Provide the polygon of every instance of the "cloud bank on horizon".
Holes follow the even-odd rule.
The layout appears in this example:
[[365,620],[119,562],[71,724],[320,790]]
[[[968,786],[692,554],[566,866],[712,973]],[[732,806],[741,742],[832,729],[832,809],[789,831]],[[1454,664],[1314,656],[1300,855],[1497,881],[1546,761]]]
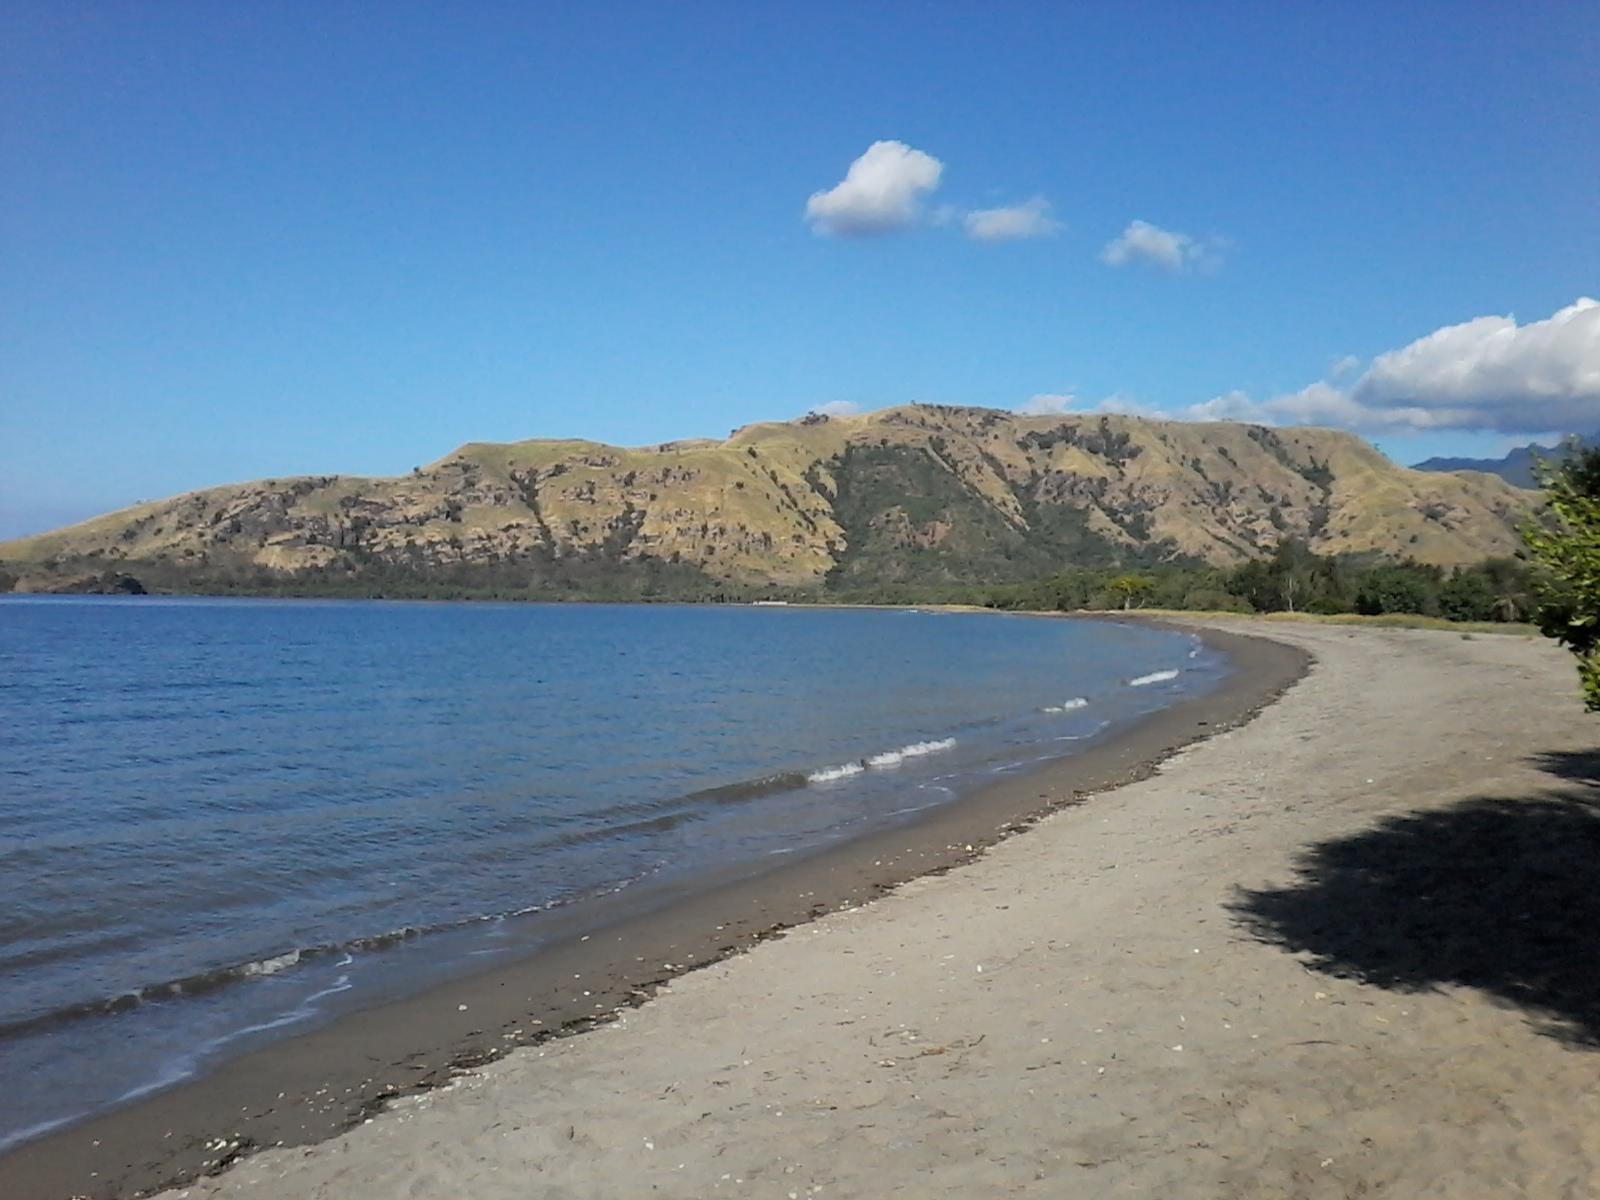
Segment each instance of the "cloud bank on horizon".
[[1188,408],[1181,416],[1193,420],[1240,420],[1279,425],[1331,425],[1368,433],[1417,433],[1442,430],[1529,434],[1553,431],[1585,433],[1600,429],[1600,301],[1583,296],[1546,319],[1519,324],[1513,316],[1483,316],[1439,329],[1399,349],[1381,354],[1357,374],[1349,360],[1339,360],[1331,379],[1315,382],[1296,392],[1259,401],[1234,391]]
[[1546,319],[1519,324],[1514,316],[1486,316],[1443,327],[1400,348],[1378,355],[1363,372],[1357,359],[1347,355],[1333,362],[1327,377],[1295,392],[1258,401],[1238,390],[1174,411],[1163,411],[1117,394],[1089,404],[1068,393],[1038,393],[1014,408],[1020,414],[1111,413],[1190,421],[1233,421],[1280,426],[1310,425],[1343,428],[1373,436],[1449,431],[1531,435],[1600,431],[1600,301],[1583,296]]
[[[1485,316],[1441,328],[1400,348],[1380,354],[1363,372],[1357,359],[1347,355],[1332,362],[1327,377],[1295,392],[1258,401],[1237,390],[1170,412],[1119,393],[1087,402],[1070,391],[1037,393],[1012,408],[1025,416],[1112,414],[1196,422],[1234,421],[1275,426],[1316,426],[1342,428],[1369,435],[1402,435],[1441,431],[1482,432],[1529,436],[1600,431],[1600,301],[1583,296],[1546,319],[1519,324],[1514,316]],[[813,407],[810,412],[838,417],[863,411],[854,401],[832,401]]]

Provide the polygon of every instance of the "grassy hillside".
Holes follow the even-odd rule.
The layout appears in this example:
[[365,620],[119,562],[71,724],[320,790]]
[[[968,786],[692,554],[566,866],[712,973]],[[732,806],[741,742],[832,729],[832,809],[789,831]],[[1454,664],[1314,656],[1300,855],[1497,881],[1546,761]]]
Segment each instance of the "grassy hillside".
[[51,533],[0,545],[0,568],[26,587],[59,586],[79,575],[118,569],[175,590],[300,587],[328,590],[489,589],[531,594],[706,595],[765,589],[848,590],[889,582],[931,584],[1021,580],[1073,566],[1175,562],[1237,563],[1294,536],[1324,555],[1369,552],[1446,565],[1511,553],[1534,495],[1486,475],[1423,473],[1396,466],[1358,437],[1333,431],[1169,422],[1114,416],[1025,416],[979,408],[912,406],[863,415],[748,426],[723,441],[699,440],[628,449],[581,441],[472,443],[402,478],[319,476],[230,485],[145,504]]

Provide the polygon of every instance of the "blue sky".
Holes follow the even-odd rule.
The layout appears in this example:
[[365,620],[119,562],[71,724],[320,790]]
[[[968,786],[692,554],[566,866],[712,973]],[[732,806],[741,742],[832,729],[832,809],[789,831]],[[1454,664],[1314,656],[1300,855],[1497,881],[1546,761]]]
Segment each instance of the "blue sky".
[[[0,536],[23,534],[145,498],[268,474],[404,472],[468,440],[579,436],[629,444],[705,435],[830,404],[867,408],[921,401],[1341,422],[1362,429],[1403,462],[1437,452],[1490,451],[1600,416],[1600,311],[1573,306],[1600,293],[1600,13],[1597,5],[685,4],[81,4],[11,2],[0,16]],[[844,188],[850,164],[887,142]]]

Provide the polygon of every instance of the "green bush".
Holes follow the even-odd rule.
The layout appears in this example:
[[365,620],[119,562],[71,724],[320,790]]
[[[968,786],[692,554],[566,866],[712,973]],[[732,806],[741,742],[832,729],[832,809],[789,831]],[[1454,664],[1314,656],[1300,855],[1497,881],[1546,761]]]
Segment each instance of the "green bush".
[[1544,468],[1543,476],[1550,501],[1546,523],[1527,527],[1523,536],[1540,569],[1536,618],[1542,632],[1570,650],[1578,658],[1578,671],[1587,709],[1600,712],[1600,449],[1576,448],[1556,469]]

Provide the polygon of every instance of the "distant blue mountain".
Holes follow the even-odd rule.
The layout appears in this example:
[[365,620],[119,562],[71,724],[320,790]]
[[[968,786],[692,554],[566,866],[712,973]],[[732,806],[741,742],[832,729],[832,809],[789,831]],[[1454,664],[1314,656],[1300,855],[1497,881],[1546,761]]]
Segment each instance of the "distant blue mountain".
[[1436,457],[1414,464],[1413,469],[1427,471],[1448,472],[1465,470],[1478,471],[1496,475],[1517,486],[1536,489],[1539,485],[1535,470],[1537,460],[1561,460],[1570,445],[1600,445],[1600,435],[1574,436],[1552,447],[1534,443],[1512,449],[1500,459],[1481,459],[1450,457]]

